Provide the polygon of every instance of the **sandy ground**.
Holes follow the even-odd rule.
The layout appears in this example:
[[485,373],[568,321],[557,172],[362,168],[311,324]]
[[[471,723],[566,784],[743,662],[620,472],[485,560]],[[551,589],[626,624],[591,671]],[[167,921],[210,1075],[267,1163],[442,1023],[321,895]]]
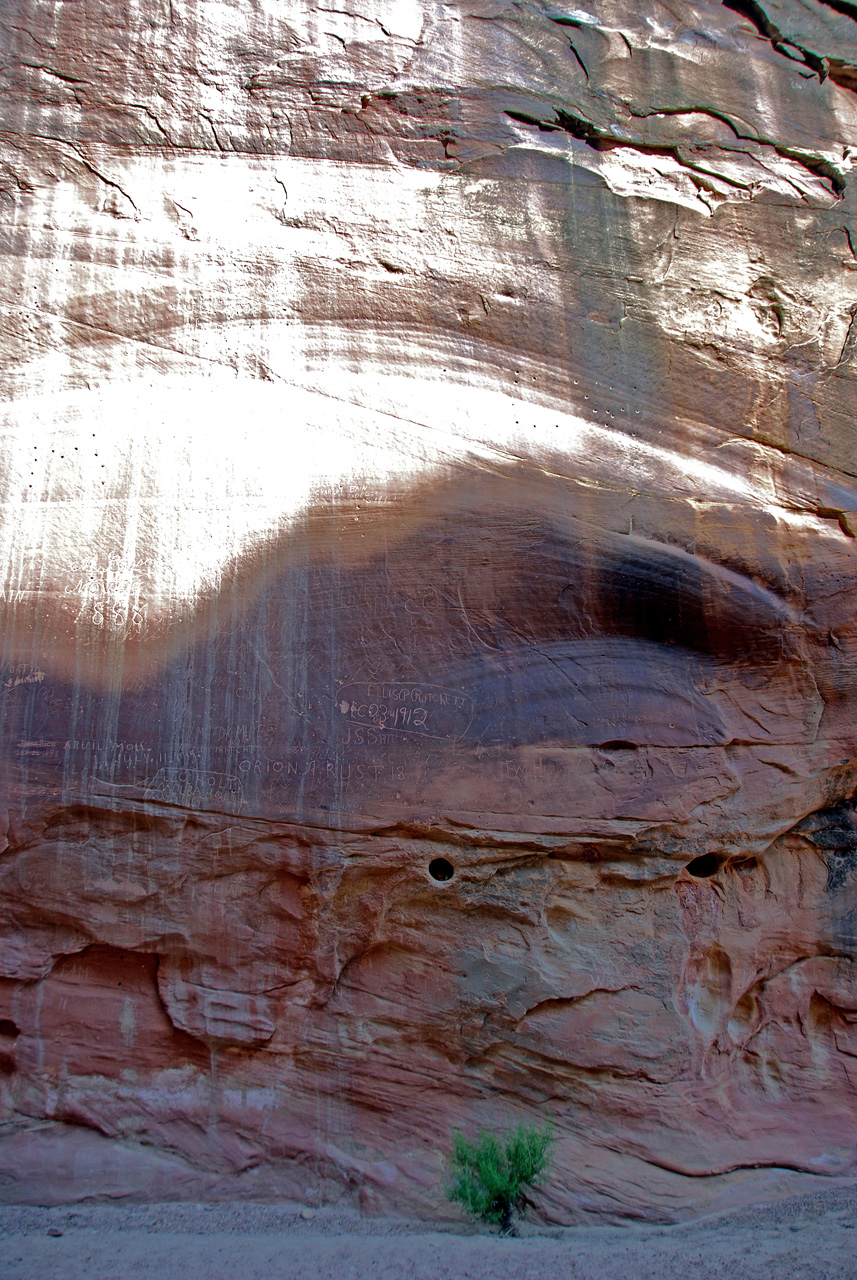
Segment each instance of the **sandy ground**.
[[253,1204],[81,1205],[60,1208],[0,1207],[0,1277],[4,1280],[301,1280],[564,1280],[565,1276],[581,1280],[731,1280],[854,1279],[857,1275],[857,1189],[838,1189],[672,1227],[586,1227],[558,1230],[524,1226],[521,1238],[511,1239],[455,1227],[426,1231],[425,1224],[362,1219],[352,1214],[323,1209],[307,1221],[298,1207]]

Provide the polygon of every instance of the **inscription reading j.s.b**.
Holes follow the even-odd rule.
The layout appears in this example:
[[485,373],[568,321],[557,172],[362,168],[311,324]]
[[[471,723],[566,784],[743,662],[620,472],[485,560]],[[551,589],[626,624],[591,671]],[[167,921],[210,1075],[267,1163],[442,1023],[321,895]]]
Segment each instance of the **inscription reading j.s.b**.
[[350,723],[391,733],[414,734],[424,738],[455,741],[462,738],[471,723],[473,712],[473,701],[469,696],[439,686],[409,683],[369,683],[343,685],[337,695],[337,705],[342,716]]

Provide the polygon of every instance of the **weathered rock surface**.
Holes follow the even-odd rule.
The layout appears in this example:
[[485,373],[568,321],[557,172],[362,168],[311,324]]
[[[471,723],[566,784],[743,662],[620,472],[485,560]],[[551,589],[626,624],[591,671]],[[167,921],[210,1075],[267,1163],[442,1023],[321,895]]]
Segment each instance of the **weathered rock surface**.
[[537,1204],[554,1221],[593,1211],[669,1218],[857,1172],[857,553],[857,195],[857,5],[806,0],[683,3],[361,0],[342,9],[284,2],[15,0],[4,7],[0,159],[2,462],[0,1157],[4,1198],[50,1201],[90,1194],[352,1196],[367,1210],[437,1211],[449,1128],[552,1115],[559,1136],[554,1175]]

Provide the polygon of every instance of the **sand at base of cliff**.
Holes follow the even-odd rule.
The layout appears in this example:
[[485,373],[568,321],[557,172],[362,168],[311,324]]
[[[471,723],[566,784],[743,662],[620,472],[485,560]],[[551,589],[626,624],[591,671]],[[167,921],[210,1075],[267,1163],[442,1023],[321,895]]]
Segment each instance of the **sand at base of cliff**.
[[24,1206],[0,1207],[0,1271],[7,1280],[285,1280],[561,1280],[677,1280],[691,1275],[697,1280],[794,1280],[851,1280],[857,1271],[857,1189],[841,1188],[675,1226],[634,1225],[553,1229],[523,1223],[518,1239],[503,1239],[456,1223],[431,1230],[416,1222],[362,1219],[355,1214],[324,1208],[305,1218],[299,1207],[252,1204],[201,1204],[137,1205],[89,1204],[47,1209]]

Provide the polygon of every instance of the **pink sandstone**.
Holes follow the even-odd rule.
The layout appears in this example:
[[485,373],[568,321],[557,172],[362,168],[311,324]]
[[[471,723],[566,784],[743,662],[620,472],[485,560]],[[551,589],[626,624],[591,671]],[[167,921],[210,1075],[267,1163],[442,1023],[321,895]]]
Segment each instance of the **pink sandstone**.
[[228,0],[13,0],[3,8],[0,157],[2,465],[0,507],[0,1197],[55,1204],[87,1196],[292,1198],[386,1212],[444,1213],[443,1162],[452,1129],[552,1118],[558,1139],[552,1176],[532,1204],[554,1223],[596,1214],[666,1220],[853,1178],[857,1169],[857,454],[855,447],[857,308],[857,6],[820,0],[715,3],[366,0],[342,8]]

